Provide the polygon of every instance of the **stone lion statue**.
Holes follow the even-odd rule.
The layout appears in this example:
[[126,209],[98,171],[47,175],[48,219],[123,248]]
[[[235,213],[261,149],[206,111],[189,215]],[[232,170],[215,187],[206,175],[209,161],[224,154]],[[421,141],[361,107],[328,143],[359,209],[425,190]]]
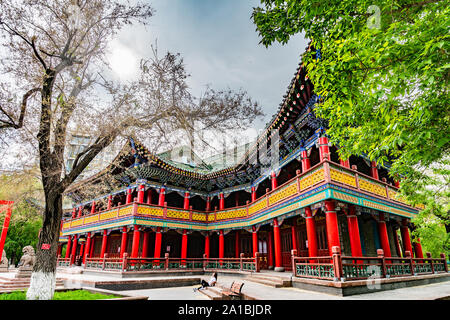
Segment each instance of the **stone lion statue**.
[[31,246],[25,246],[22,251],[24,253],[19,262],[18,266],[26,267],[27,266],[33,267],[35,263],[36,259],[35,252],[34,248]]
[[3,250],[3,251],[0,263],[0,268],[8,267],[8,261],[5,250]]

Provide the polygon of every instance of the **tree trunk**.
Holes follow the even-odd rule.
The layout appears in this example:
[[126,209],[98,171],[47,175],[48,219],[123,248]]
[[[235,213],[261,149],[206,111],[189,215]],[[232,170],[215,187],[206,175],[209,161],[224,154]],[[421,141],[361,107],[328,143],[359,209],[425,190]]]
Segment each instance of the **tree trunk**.
[[[30,286],[27,292],[27,300],[51,300],[54,294],[56,281],[56,266],[57,252],[60,229],[60,223],[62,216],[62,193],[54,190],[60,188],[55,188],[46,193],[46,206],[43,219],[43,226],[40,233],[38,244],[36,250],[36,262],[34,266],[31,278]],[[49,244],[51,249],[42,249],[42,244]]]

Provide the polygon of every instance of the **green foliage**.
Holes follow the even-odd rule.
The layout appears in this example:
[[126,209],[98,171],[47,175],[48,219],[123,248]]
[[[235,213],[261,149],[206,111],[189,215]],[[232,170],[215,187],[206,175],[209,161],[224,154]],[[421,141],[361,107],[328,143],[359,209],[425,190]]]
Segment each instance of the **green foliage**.
[[42,225],[42,220],[40,217],[36,217],[29,220],[25,219],[17,219],[11,220],[6,240],[4,249],[6,252],[8,259],[12,259],[14,264],[18,263],[22,255],[22,250],[24,246],[30,245],[36,249],[37,244],[38,240],[39,231]]
[[414,234],[419,237],[420,237],[422,246],[423,252],[430,252],[433,257],[439,257],[440,253],[445,253],[448,260],[450,253],[450,236],[446,232],[445,227],[436,219],[430,219],[430,217],[427,217],[428,222],[420,224],[420,228],[414,231]]
[[[17,264],[21,257],[23,247],[30,245],[36,248],[39,231],[42,225],[42,220],[38,205],[40,185],[39,181],[26,172],[9,175],[4,175],[0,176],[0,199],[5,200],[13,200],[14,203],[4,249],[6,252],[8,259],[12,259],[14,264]],[[3,226],[5,212],[0,214],[0,222]]]
[[[450,113],[448,87],[450,61],[448,53],[450,36],[448,32],[450,8],[444,1],[430,1],[425,5],[419,5],[419,1],[333,1],[261,0],[267,9],[256,8],[252,16],[265,46],[275,41],[286,43],[292,34],[304,32],[306,37],[312,39],[312,46],[321,50],[322,57],[319,61],[313,58],[312,51],[305,54],[303,59],[316,92],[326,99],[316,110],[316,114],[329,119],[330,126],[327,132],[333,142],[341,146],[340,152],[345,160],[349,155],[366,153],[372,159],[382,163],[393,158],[393,175],[409,176],[412,165],[427,166],[440,159],[450,150]],[[380,9],[381,24],[379,29],[366,27],[370,15],[367,10],[370,5],[377,5]]]
[[72,291],[55,292],[53,299],[54,300],[90,300],[105,299],[118,298],[118,296],[108,295],[103,294],[99,293],[95,293],[84,290],[75,290],[73,291]]
[[[450,147],[450,108],[448,86],[450,72],[449,45],[450,7],[446,1],[425,1],[347,0],[343,1],[287,0],[261,0],[263,8],[255,8],[252,17],[262,38],[261,43],[268,46],[275,42],[286,43],[292,35],[301,32],[311,40],[312,47],[320,50],[322,58],[317,60],[311,51],[304,54],[303,61],[317,94],[324,98],[315,110],[316,115],[330,120],[327,132],[332,143],[340,146],[339,152],[342,159],[347,159],[351,155],[367,154],[371,160],[375,160],[380,164],[391,163],[390,174],[394,179],[402,180],[401,191],[404,197],[412,203],[420,202],[430,207],[426,213],[440,219],[440,223],[449,226],[448,207],[448,192],[449,180],[448,159]],[[373,10],[367,10],[374,5],[379,9],[379,27],[374,27],[377,17]],[[439,172],[432,171],[437,167]]]
[[[102,293],[95,293],[84,290],[75,290],[71,291],[56,291],[54,295],[53,300],[91,300],[106,299],[119,298],[118,296],[101,294]],[[26,291],[15,291],[13,292],[0,294],[0,300],[26,300]]]
[[26,300],[26,292],[24,291],[15,291],[13,292],[0,294],[0,300]]

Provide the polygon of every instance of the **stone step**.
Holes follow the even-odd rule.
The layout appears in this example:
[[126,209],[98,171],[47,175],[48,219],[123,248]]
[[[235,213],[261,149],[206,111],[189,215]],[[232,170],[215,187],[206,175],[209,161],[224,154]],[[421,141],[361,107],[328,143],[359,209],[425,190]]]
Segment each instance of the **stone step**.
[[198,291],[205,295],[210,299],[213,300],[222,300],[222,295],[217,293],[217,291],[210,290],[212,289],[210,288],[204,288],[206,289],[198,290]]
[[[12,283],[30,283],[30,279],[25,280],[23,279],[10,279],[6,281],[0,281],[0,286],[1,284]],[[63,283],[63,280],[61,279],[56,279],[56,283]]]
[[246,279],[251,281],[253,280],[257,280],[253,282],[258,282],[258,280],[260,280],[277,283],[281,284],[281,287],[292,287],[292,282],[290,278],[285,277],[281,277],[268,275],[263,275],[255,274],[245,278]]
[[288,280],[291,278],[288,276],[279,276],[270,274],[258,273],[254,273],[250,275],[247,277],[257,278],[272,279],[276,279],[281,281],[282,280]]
[[283,283],[277,281],[265,279],[259,278],[249,278],[251,277],[245,279],[252,282],[254,282],[269,286],[276,288],[280,288],[283,287]]
[[12,280],[4,281],[0,282],[0,286],[1,284],[14,283],[28,283],[31,281],[29,280],[24,280],[14,279],[16,280]]
[[[30,284],[30,281],[13,281],[9,282],[6,282],[0,283],[0,289],[13,288],[19,287],[22,288],[28,288]],[[64,282],[60,280],[57,280],[55,284],[56,286],[60,286],[64,287]]]
[[[21,291],[25,289],[28,289],[28,287],[18,287],[16,288],[12,288],[4,289],[0,288],[0,293],[8,293],[16,291]],[[55,289],[65,289],[65,287],[63,286],[56,286]]]
[[220,296],[222,296],[222,290],[224,290],[220,287],[216,286],[212,287],[207,287],[208,290],[213,292],[214,293],[215,293]]

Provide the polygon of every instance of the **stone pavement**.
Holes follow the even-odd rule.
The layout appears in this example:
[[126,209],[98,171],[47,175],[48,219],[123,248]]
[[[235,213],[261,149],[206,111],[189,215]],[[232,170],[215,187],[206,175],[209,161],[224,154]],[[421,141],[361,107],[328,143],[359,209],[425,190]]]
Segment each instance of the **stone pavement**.
[[194,292],[193,289],[199,287],[199,284],[194,286],[174,287],[170,288],[148,289],[137,290],[121,291],[120,292],[127,295],[136,296],[148,296],[150,300],[210,300],[207,296],[199,292]]
[[[432,300],[445,297],[450,297],[450,281],[425,285],[364,294],[341,297],[333,295],[289,287],[281,288],[275,288],[258,283],[249,281],[244,278],[237,278],[231,275],[219,275],[218,280],[218,284],[224,287],[230,287],[232,282],[237,279],[245,283],[242,289],[244,294],[259,300]],[[208,297],[200,292],[194,292],[193,289],[200,286],[200,284],[192,286],[186,286],[162,288],[119,291],[122,293],[137,296],[148,296],[150,300],[209,300]],[[57,272],[57,278],[64,278],[66,287],[80,287],[80,283],[93,283],[97,281],[123,281],[161,279],[200,278],[209,281],[210,274],[195,276],[186,276],[182,277],[178,276],[156,277],[131,277],[125,279],[107,275],[89,274],[78,273],[74,269],[75,273]],[[15,272],[0,274],[4,279],[14,277]],[[286,272],[285,276],[289,276]]]
[[[243,280],[244,284],[242,292],[247,295],[255,298],[259,300],[432,300],[446,296],[450,296],[450,281],[428,285],[404,288],[344,297],[294,288],[290,287],[286,288],[275,288],[256,283],[249,281]],[[199,286],[191,286],[187,287],[167,288],[156,289],[138,290],[120,291],[130,295],[146,295],[152,300],[189,300],[208,299],[205,295],[200,292],[193,292],[193,288]],[[230,287],[232,282],[237,278],[230,276],[220,276],[218,283],[225,287]],[[202,279],[208,280],[210,276],[201,276]]]

